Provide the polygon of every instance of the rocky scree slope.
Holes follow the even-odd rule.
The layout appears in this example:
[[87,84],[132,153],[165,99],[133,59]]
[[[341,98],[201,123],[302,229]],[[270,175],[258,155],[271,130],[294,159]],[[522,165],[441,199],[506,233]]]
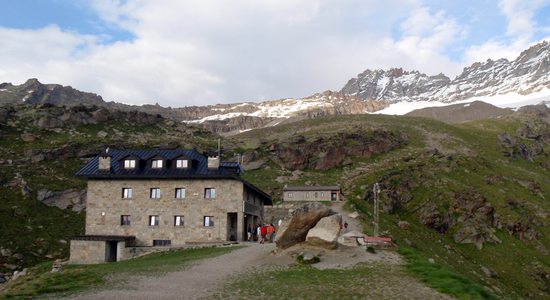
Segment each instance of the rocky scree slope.
[[74,106],[69,108],[41,104],[37,105],[12,105],[0,107],[0,185],[2,192],[0,196],[0,273],[9,273],[45,260],[68,257],[68,240],[70,236],[84,233],[85,181],[74,177],[74,173],[89,159],[95,156],[107,147],[122,149],[133,148],[171,148],[178,147],[208,150],[216,146],[217,136],[203,129],[168,120],[156,115],[151,115],[140,112],[113,111],[98,107]]

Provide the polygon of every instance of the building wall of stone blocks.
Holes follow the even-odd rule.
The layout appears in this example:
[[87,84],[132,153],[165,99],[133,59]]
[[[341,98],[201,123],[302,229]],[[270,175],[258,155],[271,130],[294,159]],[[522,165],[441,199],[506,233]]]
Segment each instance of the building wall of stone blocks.
[[90,264],[101,263],[105,262],[106,242],[104,241],[73,240],[70,240],[70,263],[79,264]]
[[[172,246],[180,246],[190,242],[214,242],[227,240],[227,213],[238,213],[237,226],[239,241],[243,236],[243,202],[245,189],[243,183],[237,180],[225,179],[195,179],[191,180],[156,179],[152,180],[88,180],[86,223],[86,235],[123,235],[136,237],[136,246],[151,246],[154,240],[171,240]],[[216,199],[204,199],[204,188],[216,188]],[[203,216],[214,216],[214,227],[203,227]],[[186,188],[186,195],[184,199],[175,199],[175,188]],[[150,188],[160,188],[161,195],[160,199],[150,199]],[[183,215],[185,225],[181,227],[174,226],[174,219],[175,215]],[[158,215],[161,223],[157,226],[149,226],[149,219],[150,215]],[[122,188],[132,188],[132,199],[122,199]],[[121,225],[121,215],[130,215],[130,225]]]
[[341,200],[341,196],[338,191],[328,191],[283,191],[283,201],[332,201],[331,194],[334,192],[336,193],[336,201]]

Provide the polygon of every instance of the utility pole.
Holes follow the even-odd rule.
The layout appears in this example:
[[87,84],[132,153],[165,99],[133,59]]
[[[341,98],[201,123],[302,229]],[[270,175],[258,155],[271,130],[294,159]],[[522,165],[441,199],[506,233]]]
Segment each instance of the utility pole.
[[379,236],[379,196],[380,188],[378,183],[375,183],[373,187],[374,201],[374,236],[377,237]]

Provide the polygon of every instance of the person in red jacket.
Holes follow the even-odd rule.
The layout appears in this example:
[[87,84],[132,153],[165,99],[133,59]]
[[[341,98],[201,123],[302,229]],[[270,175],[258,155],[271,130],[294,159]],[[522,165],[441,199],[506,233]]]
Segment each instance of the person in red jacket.
[[266,224],[263,224],[261,227],[260,232],[261,230],[261,238],[260,242],[262,245],[265,241],[266,240],[267,228]]

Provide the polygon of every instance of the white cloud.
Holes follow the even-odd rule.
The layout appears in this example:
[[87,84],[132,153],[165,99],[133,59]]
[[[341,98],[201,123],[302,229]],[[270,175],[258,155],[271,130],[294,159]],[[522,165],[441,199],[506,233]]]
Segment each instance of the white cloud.
[[521,51],[525,49],[534,43],[533,36],[538,32],[543,32],[547,30],[541,24],[537,24],[535,18],[535,14],[537,10],[550,4],[550,0],[532,0],[528,1],[518,0],[500,0],[498,7],[506,19],[507,23],[506,33],[504,37],[495,37],[481,44],[470,46],[465,53],[465,63],[472,63],[478,61],[484,61],[489,58],[493,59],[504,58],[511,60],[515,59]]
[[[134,39],[105,44],[102,36],[90,36],[64,30],[54,25],[39,30],[21,30],[0,28],[0,38],[3,43],[0,49],[0,81],[22,82],[29,77],[38,77],[41,81],[71,85],[76,88],[101,94],[107,100],[141,104],[158,102],[163,105],[180,106],[305,96],[328,89],[340,89],[348,79],[367,68],[403,67],[433,74],[441,72],[455,74],[462,65],[450,58],[446,51],[467,34],[467,27],[447,12],[426,6],[419,0],[353,0],[339,1],[317,0],[243,0],[239,1],[121,0],[95,0],[89,5],[107,26],[113,26],[129,32]],[[487,43],[477,51],[496,51],[500,45]],[[510,26],[509,32],[521,32],[522,24]],[[476,47],[469,50],[469,56],[476,56]]]

